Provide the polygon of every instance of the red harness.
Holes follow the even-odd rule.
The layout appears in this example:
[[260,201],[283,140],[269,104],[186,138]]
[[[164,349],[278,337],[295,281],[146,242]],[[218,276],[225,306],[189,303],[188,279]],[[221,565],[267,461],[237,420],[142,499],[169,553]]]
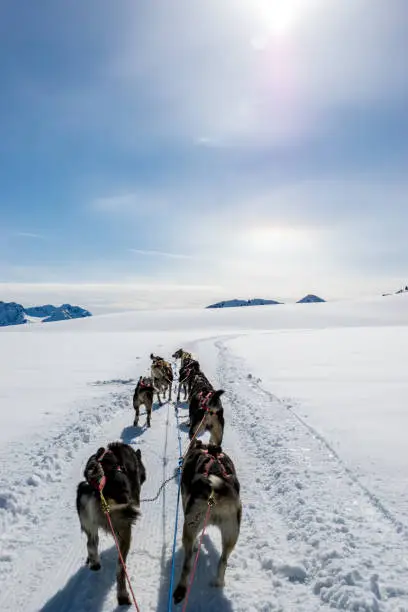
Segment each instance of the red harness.
[[[102,475],[99,480],[97,479],[90,482],[100,493],[104,488],[106,484],[106,476],[103,469],[102,463],[101,463],[104,457],[108,454],[113,454],[111,450],[107,449],[104,449],[102,454],[98,457],[97,455],[96,459],[100,466],[102,471]],[[119,465],[115,467],[117,471],[122,471],[121,467]]]
[[210,391],[204,396],[204,392],[203,391],[198,394],[198,396],[200,399],[200,408],[208,412],[210,409],[208,404],[210,399],[214,392]]
[[143,388],[153,388],[153,385],[149,384],[147,384],[143,381],[139,381],[139,386]]
[[221,473],[222,473],[223,477],[227,479],[231,476],[227,473],[222,461],[220,460],[224,458],[224,454],[222,452],[215,455],[209,453],[207,449],[201,451],[209,456],[209,460],[208,458],[206,469],[204,473],[205,477],[208,478],[210,469],[215,462],[219,465]]

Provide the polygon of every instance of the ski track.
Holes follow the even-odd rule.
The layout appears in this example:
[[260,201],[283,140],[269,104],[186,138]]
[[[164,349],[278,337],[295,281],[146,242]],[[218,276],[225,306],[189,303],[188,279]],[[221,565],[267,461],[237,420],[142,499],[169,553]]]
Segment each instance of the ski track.
[[396,532],[402,536],[408,543],[408,526],[401,521],[389,510],[381,499],[366,486],[365,486],[354,472],[344,462],[340,456],[330,443],[313,427],[302,418],[295,409],[297,404],[292,400],[284,401],[277,397],[267,390],[262,388],[258,379],[253,384],[258,386],[259,390],[266,395],[273,401],[281,402],[293,415],[301,424],[304,428],[308,429],[312,436],[319,439],[320,441],[342,466],[344,470],[348,475],[384,516],[388,521],[394,525]]
[[219,352],[218,369],[219,384],[226,389],[226,420],[230,409],[234,424],[240,431],[240,440],[245,453],[255,456],[257,468],[255,472],[267,491],[270,510],[280,516],[286,526],[286,536],[298,564],[284,568],[271,555],[269,564],[275,575],[287,570],[290,579],[297,580],[297,576],[290,576],[291,570],[302,577],[309,590],[324,604],[340,609],[364,611],[408,611],[408,545],[404,532],[377,501],[375,495],[364,489],[322,436],[318,435],[294,413],[292,406],[288,406],[260,387],[259,381],[249,374],[244,362],[232,354],[224,341],[216,343]]
[[[231,352],[226,341],[214,338],[189,344],[213,384],[226,390],[224,399],[226,426],[223,446],[236,465],[244,508],[240,538],[227,566],[225,589],[210,588],[209,583],[214,576],[220,551],[220,537],[216,528],[210,528],[204,538],[187,612],[284,612],[338,609],[362,612],[408,612],[408,547],[405,531],[358,481],[324,439],[297,415],[294,409],[266,391],[248,373],[245,363]],[[111,536],[101,534],[100,544],[102,571],[93,573],[83,564],[86,557],[85,535],[81,534],[75,507],[75,493],[87,458],[99,447],[118,438],[141,449],[148,477],[142,488],[141,499],[154,496],[163,480],[174,474],[179,456],[174,402],[154,406],[151,429],[145,429],[143,412],[138,429],[131,426],[134,414],[131,401],[135,380],[125,378],[91,382],[106,392],[104,396],[87,402],[59,424],[59,431],[49,431],[49,436],[11,444],[0,456],[0,611],[5,612],[100,612],[117,611],[115,582],[116,552]],[[142,515],[134,528],[128,568],[141,612],[166,612],[169,585],[177,490],[177,480],[169,482],[156,502],[141,504]],[[183,518],[181,507],[178,527],[175,578],[177,584],[183,558],[181,539]],[[179,407],[183,451],[187,445],[186,404]],[[13,468],[13,455],[20,457]]]

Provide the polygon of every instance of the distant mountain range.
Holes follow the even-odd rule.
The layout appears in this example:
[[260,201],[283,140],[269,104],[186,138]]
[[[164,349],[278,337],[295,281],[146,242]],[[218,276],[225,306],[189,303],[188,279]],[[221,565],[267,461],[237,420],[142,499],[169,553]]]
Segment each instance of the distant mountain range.
[[[395,294],[399,294],[406,293],[408,292],[408,284],[400,289],[394,292]],[[384,293],[383,296],[388,296],[394,294],[392,293]]]
[[205,308],[216,308],[239,307],[248,306],[271,305],[275,305],[281,303],[275,300],[271,300],[256,298],[254,299],[245,300],[239,299],[235,299],[224,301],[218,302],[214,304],[208,306]]
[[314,303],[325,302],[325,300],[317,296],[312,294],[308,294],[296,303]]
[[0,327],[12,325],[18,325],[37,322],[42,323],[60,321],[68,319],[88,317],[93,315],[90,312],[78,306],[73,306],[69,304],[64,304],[60,306],[48,305],[38,306],[25,308],[20,304],[13,302],[6,303],[0,300]]
[[[267,299],[256,298],[247,300],[238,299],[234,299],[218,302],[210,305],[205,308],[212,308],[210,309],[220,308],[239,307],[282,304],[283,303],[279,301]],[[296,303],[299,303],[326,302],[321,298],[311,294],[309,294],[303,298]]]

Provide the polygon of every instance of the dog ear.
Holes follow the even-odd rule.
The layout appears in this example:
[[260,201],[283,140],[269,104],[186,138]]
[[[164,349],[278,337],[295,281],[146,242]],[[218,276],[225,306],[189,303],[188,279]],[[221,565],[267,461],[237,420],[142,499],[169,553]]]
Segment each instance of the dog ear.
[[154,358],[154,356],[152,352],[150,355],[150,359],[153,360]]
[[138,447],[135,452],[137,457],[140,459],[141,459],[141,451]]
[[217,404],[217,403],[220,398],[220,397],[226,392],[222,389],[215,391],[213,395],[212,395],[209,403],[210,405],[214,405]]

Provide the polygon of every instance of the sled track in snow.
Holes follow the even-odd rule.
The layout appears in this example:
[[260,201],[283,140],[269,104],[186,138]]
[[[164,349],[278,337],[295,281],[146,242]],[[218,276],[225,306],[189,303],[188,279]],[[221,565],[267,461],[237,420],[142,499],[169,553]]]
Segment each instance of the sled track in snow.
[[[218,353],[218,375],[220,383],[226,390],[226,421],[229,410],[235,416],[234,423],[240,430],[243,447],[251,450],[256,455],[260,474],[271,474],[268,484],[270,505],[284,520],[287,526],[287,537],[298,560],[298,567],[289,565],[287,569],[289,579],[305,582],[321,602],[335,608],[371,612],[394,610],[408,610],[408,589],[406,581],[408,566],[408,548],[404,529],[364,486],[344,464],[325,439],[299,417],[292,408],[261,387],[259,383],[249,378],[243,360],[233,355],[223,339],[215,342]],[[270,564],[277,574],[285,568],[275,566],[272,558]]]
[[408,527],[395,517],[392,513],[375,494],[364,485],[350,468],[345,464],[343,460],[330,444],[324,436],[320,434],[317,430],[307,423],[294,409],[292,404],[284,402],[275,396],[270,392],[262,388],[259,382],[256,381],[255,384],[263,394],[269,397],[271,401],[279,401],[315,438],[319,440],[336,459],[341,465],[344,470],[353,481],[368,498],[371,502],[395,528],[397,533],[401,535],[408,541]]
[[[363,484],[355,473],[345,463],[341,457],[324,436],[302,418],[295,410],[293,403],[283,400],[271,392],[263,388],[258,379],[250,378],[251,384],[258,389],[260,393],[264,394],[271,402],[276,402],[280,404],[296,418],[302,426],[310,432],[313,437],[319,440],[336,459],[348,475],[367,497],[371,502],[395,528],[397,533],[401,535],[408,541],[408,526],[398,519],[392,513],[379,498],[379,497]],[[221,340],[215,343],[220,353],[226,349],[224,341]]]

